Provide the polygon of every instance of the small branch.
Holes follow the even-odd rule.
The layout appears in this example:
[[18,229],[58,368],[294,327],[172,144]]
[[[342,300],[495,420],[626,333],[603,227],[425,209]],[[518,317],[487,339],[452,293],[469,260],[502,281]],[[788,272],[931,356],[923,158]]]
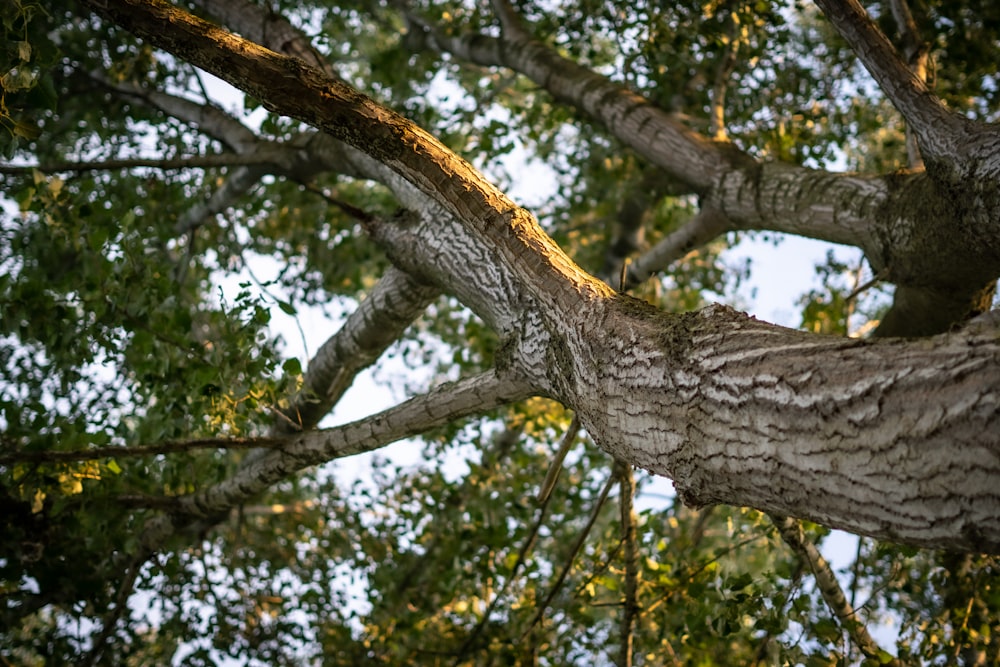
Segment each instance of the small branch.
[[178,236],[198,229],[213,216],[222,212],[259,182],[261,176],[274,169],[266,170],[260,165],[240,168],[229,174],[221,186],[215,189],[207,200],[201,203],[195,203],[182,214],[174,224],[173,230]]
[[526,39],[529,37],[529,33],[523,21],[509,0],[491,0],[491,4],[500,22],[503,36],[503,38],[510,40]]
[[140,552],[131,561],[126,570],[124,580],[120,583],[115,600],[115,605],[102,619],[102,627],[100,632],[93,642],[93,647],[84,664],[93,666],[99,664],[104,651],[107,647],[108,641],[123,613],[127,608],[127,601],[133,590],[140,569],[152,554],[145,552]]
[[[713,557],[702,562],[696,567],[689,565],[683,577],[678,577],[678,581],[674,588],[661,595],[658,599],[641,610],[638,616],[642,617],[647,615],[666,602],[674,594],[681,584],[691,581],[695,576],[713,564],[732,553],[766,536],[767,533],[761,533],[744,539],[717,553]],[[698,520],[699,524],[707,517],[708,513],[703,511]],[[699,541],[704,532],[699,532]]]
[[256,496],[273,484],[308,467],[329,461],[375,450],[394,442],[473,414],[478,414],[532,395],[531,386],[517,378],[490,372],[450,383],[364,419],[328,429],[304,432],[284,440],[280,450],[266,452],[241,467],[233,476],[193,494],[178,497],[179,509],[174,515],[156,517],[145,524],[140,541],[143,547],[155,552],[180,529],[206,529],[232,508]]
[[688,222],[662,239],[648,251],[636,258],[629,264],[625,288],[634,287],[657,273],[666,269],[669,265],[724,233],[735,228],[730,219],[717,209],[704,205]]
[[[258,278],[252,266],[252,263],[247,261],[242,246],[237,253],[243,269],[257,288],[263,295],[272,301],[279,304],[284,301],[271,292],[266,284]],[[291,315],[299,333],[305,356],[310,356],[308,342],[300,320],[297,313]],[[238,240],[237,241],[237,247],[239,247]],[[194,235],[191,236],[193,241]]]
[[514,564],[499,590],[495,594],[479,622],[463,643],[456,655],[454,666],[462,664],[469,651],[474,647],[476,641],[484,629],[497,605],[502,598],[508,586],[517,576],[536,542],[537,536],[544,522],[552,495],[548,494],[540,503],[536,517],[528,534],[522,544]]
[[830,565],[822,556],[814,543],[806,539],[799,521],[789,517],[771,515],[772,520],[778,529],[783,539],[809,567],[813,574],[822,597],[843,628],[866,657],[877,660],[882,664],[900,667],[901,663],[894,658],[886,662],[881,662],[887,654],[872,638],[863,622],[858,618],[857,613],[848,601]]
[[282,436],[313,429],[341,398],[360,371],[376,361],[387,348],[400,336],[440,293],[438,289],[420,282],[401,270],[390,267],[354,312],[349,315],[339,331],[324,342],[313,358],[309,361],[301,389],[282,413],[286,418],[271,425],[269,435]]
[[113,503],[120,507],[126,507],[132,509],[138,509],[155,510],[169,513],[179,511],[180,505],[179,496],[166,496],[168,495],[157,496],[146,494],[133,493],[135,494],[122,494],[99,498]]
[[251,151],[263,141],[257,134],[237,119],[222,109],[212,104],[199,102],[181,96],[166,93],[124,81],[111,81],[103,72],[92,71],[83,74],[111,92],[167,114],[181,121],[195,126],[199,132],[224,144],[234,151],[243,154]]
[[537,496],[537,502],[541,505],[547,504],[550,495],[557,481],[562,468],[563,462],[574,441],[580,426],[578,417],[575,414],[551,463],[545,478]]
[[[648,167],[636,182],[630,184],[626,192],[621,198],[615,214],[616,229],[605,253],[604,265],[598,275],[611,286],[619,290],[623,289],[619,278],[623,265],[632,260],[643,244],[645,233],[644,225],[651,209],[666,196],[686,194],[676,181],[665,174],[663,170],[655,167]],[[625,285],[625,289],[635,285]]]
[[903,48],[903,54],[907,62],[919,78],[926,83],[931,83],[928,68],[930,64],[930,49],[928,44],[921,38],[919,30],[908,4],[907,0],[890,0],[891,11],[900,34]]
[[361,223],[368,224],[373,222],[377,219],[374,215],[360,208],[354,206],[342,200],[336,198],[326,193],[323,189],[319,188],[311,183],[301,183],[302,187],[307,191],[320,197],[329,204],[337,208]]
[[[857,299],[860,295],[873,287],[877,284],[887,279],[890,272],[889,267],[885,267],[869,280],[862,284],[855,286],[849,294],[845,297],[845,301],[852,302]],[[861,274],[861,266],[856,273],[859,278]],[[865,257],[862,254],[862,263]]]
[[597,519],[615,481],[615,476],[611,474],[602,490],[583,529],[580,533],[565,561],[563,568],[544,599],[539,605],[536,613],[521,636],[522,641],[528,636],[543,617],[547,609],[565,581],[576,557],[586,540]]
[[256,166],[274,164],[275,155],[266,151],[238,154],[230,152],[200,156],[187,156],[165,159],[139,158],[127,158],[88,162],[60,162],[37,165],[0,165],[0,174],[11,175],[24,175],[36,171],[48,173],[104,171],[140,168],[150,168],[164,171],[219,167],[245,166],[249,165]]
[[637,518],[634,507],[636,484],[632,467],[618,460],[615,467],[615,474],[619,480],[620,488],[619,496],[622,532],[622,538],[624,546],[624,575],[625,579],[623,609],[620,631],[621,640],[618,662],[618,667],[631,667],[633,663],[633,651],[634,627],[640,611],[638,600],[638,549],[636,529]]
[[[919,30],[908,5],[907,0],[890,0],[891,11],[901,38],[903,53],[907,63],[919,79],[925,83],[930,90],[934,85],[929,75],[931,62],[931,52],[928,44],[920,38]],[[907,125],[906,142],[908,161],[908,167],[913,170],[922,169],[924,166],[915,134]]]
[[729,79],[737,63],[737,56],[741,45],[742,31],[734,7],[730,6],[728,16],[726,20],[726,29],[722,37],[723,51],[716,72],[712,93],[709,136],[718,141],[727,141],[727,134],[725,128],[725,98],[728,87]]
[[127,446],[108,446],[76,451],[24,451],[8,454],[0,454],[0,465],[9,465],[19,463],[67,463],[94,460],[104,458],[127,458],[177,453],[203,449],[246,449],[259,448],[276,449],[287,443],[287,439],[279,438],[261,437],[257,438],[205,438],[162,442],[152,445],[131,447]]

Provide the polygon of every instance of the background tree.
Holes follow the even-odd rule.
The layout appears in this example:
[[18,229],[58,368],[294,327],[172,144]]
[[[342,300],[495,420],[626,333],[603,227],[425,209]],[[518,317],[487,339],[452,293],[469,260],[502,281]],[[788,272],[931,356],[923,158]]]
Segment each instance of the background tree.
[[[998,12],[991,3],[818,3],[674,3],[671,8],[631,3],[374,3],[128,2],[32,3],[5,3],[0,141],[7,156],[0,285],[0,382],[3,656],[7,662],[211,663],[226,655],[254,664],[447,664],[956,662],[991,665],[1000,652],[996,555],[1000,550],[1000,345],[990,304],[1000,268],[996,79]],[[805,334],[757,322],[711,302],[730,301],[746,271],[723,252],[745,235],[792,234],[851,246],[864,255],[831,254],[802,303]],[[394,357],[407,369],[407,401],[351,424],[317,428],[364,367]],[[308,362],[287,356],[268,328],[272,310],[294,315],[309,305],[327,309],[340,326]],[[328,462],[419,435],[421,466],[376,463],[374,477],[344,488]],[[501,192],[525,160],[547,164],[556,179],[527,212]],[[838,576],[817,550],[834,527],[859,534],[855,560]],[[680,496],[636,509],[634,465],[672,479]],[[207,71],[247,92],[242,110],[220,103]],[[567,453],[554,487],[543,481],[554,457]],[[873,329],[870,341],[844,337]]]

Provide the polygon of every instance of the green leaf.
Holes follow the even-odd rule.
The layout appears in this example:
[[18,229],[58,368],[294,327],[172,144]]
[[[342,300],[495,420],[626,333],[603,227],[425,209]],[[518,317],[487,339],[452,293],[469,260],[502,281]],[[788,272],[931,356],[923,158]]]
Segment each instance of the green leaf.
[[282,365],[282,368],[285,373],[290,376],[297,376],[302,374],[302,367],[300,361],[296,358],[287,359]]

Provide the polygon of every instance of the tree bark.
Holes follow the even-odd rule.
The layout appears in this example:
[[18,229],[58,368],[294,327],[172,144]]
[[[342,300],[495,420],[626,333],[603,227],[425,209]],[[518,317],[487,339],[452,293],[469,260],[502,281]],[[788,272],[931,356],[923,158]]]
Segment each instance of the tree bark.
[[508,67],[530,78],[556,98],[597,120],[624,145],[699,193],[702,202],[729,218],[732,229],[769,230],[854,246],[864,250],[877,274],[910,292],[893,310],[893,324],[878,334],[918,336],[942,332],[982,311],[981,294],[1000,274],[1000,190],[996,186],[1000,167],[1000,135],[994,127],[967,121],[946,110],[899,58],[854,0],[829,0],[819,3],[841,29],[893,101],[913,125],[931,158],[928,172],[897,173],[877,177],[827,173],[779,162],[759,162],[724,142],[714,142],[685,127],[679,119],[618,83],[575,63],[532,36],[510,16],[509,6],[503,17],[504,33],[499,37],[442,30],[410,14],[411,21],[423,27],[430,45],[479,65]]
[[[821,337],[760,323],[721,306],[680,316],[667,314],[615,292],[577,267],[540,228],[534,219],[423,130],[347,87],[298,62],[263,49],[155,0],[135,4],[120,0],[84,0],[127,29],[252,93],[272,109],[312,124],[379,160],[446,212],[436,226],[428,212],[369,224],[370,232],[405,269],[453,293],[502,335],[495,374],[443,393],[466,415],[476,408],[468,402],[482,392],[482,410],[531,392],[554,397],[573,409],[599,445],[621,460],[671,478],[685,501],[697,505],[725,502],[804,518],[867,535],[919,545],[1000,553],[1000,342],[995,328],[916,341],[864,342]],[[357,447],[327,442],[333,435],[299,435],[293,449],[275,453],[226,486],[239,492]],[[404,426],[370,422],[338,432],[371,448],[382,438],[401,437],[434,420],[415,418]],[[200,516],[216,505],[209,490],[190,503]],[[418,405],[440,419],[450,408],[430,409],[430,396]]]

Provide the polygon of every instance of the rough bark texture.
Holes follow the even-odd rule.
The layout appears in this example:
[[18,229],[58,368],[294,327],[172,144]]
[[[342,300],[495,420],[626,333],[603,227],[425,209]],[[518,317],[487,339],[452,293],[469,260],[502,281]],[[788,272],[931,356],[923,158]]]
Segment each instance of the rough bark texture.
[[[925,546],[1000,552],[1000,342],[995,328],[916,341],[863,342],[819,337],[760,323],[720,306],[681,316],[664,314],[615,292],[577,267],[538,226],[534,219],[423,130],[299,61],[270,52],[159,2],[92,1],[86,3],[129,30],[250,92],[272,110],[306,121],[361,151],[411,185],[425,204],[418,214],[368,224],[372,235],[404,269],[458,297],[504,337],[495,374],[463,383],[404,410],[330,433],[302,434],[293,445],[189,501],[191,515],[208,516],[249,492],[307,465],[416,432],[438,421],[534,393],[553,396],[575,410],[597,443],[617,457],[671,478],[686,501],[700,505],[723,502],[801,517],[864,534]],[[867,213],[895,195],[885,181],[832,179],[830,187],[848,190],[827,200],[797,190],[803,179],[828,177],[771,165],[732,171],[718,185],[713,204],[730,216],[776,215],[791,191],[814,207],[793,219],[826,214],[832,230],[842,223],[855,235],[868,233],[840,217],[842,210]],[[725,195],[748,187],[751,172],[758,189],[773,188],[773,193],[744,212]],[[714,174],[721,155],[715,148],[701,153],[695,171]],[[695,153],[710,143],[679,133],[677,151]],[[988,245],[981,255],[995,270],[998,246]],[[635,123],[643,114],[621,111],[620,122]],[[913,236],[892,237],[894,252]],[[909,221],[908,233],[926,232]]]
[[[430,45],[476,64],[508,67],[532,79],[556,98],[601,122],[618,140],[701,196],[701,202],[727,216],[730,229],[771,230],[856,246],[867,254],[876,273],[902,288],[908,297],[895,304],[889,326],[879,329],[879,336],[921,336],[945,331],[983,310],[982,290],[1000,274],[1000,192],[996,180],[1000,165],[1000,135],[997,128],[966,120],[948,111],[892,50],[891,45],[856,2],[830,2],[820,3],[912,126],[928,159],[928,172],[899,173],[877,178],[821,172],[783,163],[759,163],[727,143],[711,141],[684,126],[680,119],[662,110],[620,84],[578,65],[531,35],[508,16],[501,36],[447,33],[416,17],[413,22],[424,27]],[[979,275],[969,275],[968,268],[975,267]]]

